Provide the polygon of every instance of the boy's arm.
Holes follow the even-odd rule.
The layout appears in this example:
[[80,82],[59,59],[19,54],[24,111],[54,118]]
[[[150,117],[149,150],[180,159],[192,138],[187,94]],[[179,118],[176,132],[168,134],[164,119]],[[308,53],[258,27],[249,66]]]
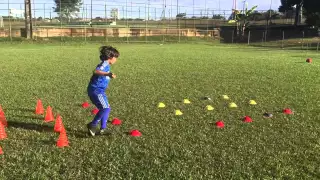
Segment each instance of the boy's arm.
[[109,76],[111,78],[115,78],[115,75],[114,74],[110,72],[106,72],[98,70],[94,70],[94,72],[92,72],[96,75],[103,76]]

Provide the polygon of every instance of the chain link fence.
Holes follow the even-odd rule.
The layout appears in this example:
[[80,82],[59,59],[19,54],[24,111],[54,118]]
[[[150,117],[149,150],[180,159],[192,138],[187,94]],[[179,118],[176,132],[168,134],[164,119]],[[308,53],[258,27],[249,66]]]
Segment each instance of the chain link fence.
[[[79,41],[93,41],[124,42],[128,43],[139,42],[149,43],[154,42],[164,43],[169,42],[210,41],[217,41],[223,43],[245,43],[256,46],[274,46],[282,48],[290,47],[294,45],[300,47],[307,47],[319,49],[319,33],[316,28],[312,29],[304,26],[298,26],[301,28],[293,28],[294,18],[294,12],[279,13],[273,10],[257,11],[249,18],[251,26],[246,32],[244,37],[239,40],[235,31],[235,27],[227,22],[232,16],[232,10],[220,10],[220,0],[210,1],[204,5],[198,5],[194,0],[192,5],[184,6],[179,4],[179,0],[175,1],[165,0],[161,3],[148,0],[146,1],[139,1],[127,0],[122,2],[109,0],[94,0],[83,2],[78,6],[78,10],[74,12],[69,12],[62,8],[57,12],[56,3],[37,3],[33,0],[31,5],[32,13],[32,23],[33,39],[38,40]],[[11,2],[6,3],[0,2],[0,39],[7,41],[21,40],[25,33],[24,3],[15,1]]]

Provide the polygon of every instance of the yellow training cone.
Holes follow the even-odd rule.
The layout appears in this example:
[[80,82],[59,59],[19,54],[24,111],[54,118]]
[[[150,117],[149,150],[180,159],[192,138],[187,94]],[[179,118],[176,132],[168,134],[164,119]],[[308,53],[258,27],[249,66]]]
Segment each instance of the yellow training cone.
[[176,110],[175,114],[178,116],[183,114],[180,110]]
[[249,103],[251,105],[256,105],[257,104],[256,101],[252,100],[250,100]]
[[207,110],[211,111],[215,109],[210,105],[208,105],[206,106]]
[[225,100],[229,100],[230,99],[227,95],[223,95],[223,97]]
[[231,108],[237,108],[238,106],[234,103],[230,103],[229,106]]
[[184,99],[184,103],[186,104],[190,104],[191,103],[188,99]]
[[162,103],[159,103],[158,107],[160,108],[164,108],[165,106],[165,104],[161,102]]

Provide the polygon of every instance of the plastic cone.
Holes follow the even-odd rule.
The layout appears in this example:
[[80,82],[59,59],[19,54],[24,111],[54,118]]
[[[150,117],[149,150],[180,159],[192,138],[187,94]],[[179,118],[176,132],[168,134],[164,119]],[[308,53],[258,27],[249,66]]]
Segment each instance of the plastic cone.
[[219,128],[223,128],[225,126],[223,121],[218,121],[217,123],[216,121],[216,126]]
[[0,147],[0,155],[4,154],[2,147]]
[[1,123],[5,126],[3,127],[7,127],[8,126],[4,111],[3,110],[0,104],[0,123]]
[[184,99],[184,103],[186,104],[190,104],[191,103],[188,99]]
[[57,115],[57,116],[54,127],[54,131],[57,132],[61,132],[63,126],[62,121],[62,119],[60,115]]
[[4,125],[1,123],[0,124],[0,140],[8,138],[7,137],[7,136]]
[[208,105],[206,106],[207,110],[211,111],[215,109],[210,105]]
[[230,99],[227,95],[223,95],[223,99],[228,100]]
[[288,108],[287,108],[283,110],[283,113],[286,114],[293,114],[292,110]]
[[83,108],[87,108],[91,105],[87,102],[84,102],[82,105]]
[[179,110],[176,110],[175,113],[175,115],[179,116],[184,114]]
[[249,103],[251,105],[257,105],[256,101],[254,100],[250,100]]
[[39,99],[38,101],[37,99],[36,111],[35,109],[35,114],[40,115],[44,113],[44,109],[42,103],[43,102]]
[[140,131],[138,130],[132,130],[130,133],[130,135],[134,137],[138,137],[142,135]]
[[158,104],[158,108],[164,108],[165,106],[165,104],[161,102],[161,103]]
[[54,121],[54,117],[52,112],[52,108],[49,106],[48,105],[46,112],[45,118],[45,122],[49,122]]
[[245,116],[243,121],[247,123],[249,123],[253,122],[252,118],[249,116]]
[[69,146],[69,143],[68,138],[66,132],[67,131],[61,131],[60,136],[59,134],[59,139],[57,141],[56,145],[61,148],[64,147]]
[[309,58],[305,61],[308,63],[312,63],[312,58]]
[[99,111],[99,109],[98,108],[94,108],[92,111],[92,114],[96,115]]
[[121,125],[121,123],[122,123],[120,119],[116,118],[114,118],[112,122],[113,125]]
[[234,103],[230,103],[229,106],[231,108],[237,108],[238,106]]

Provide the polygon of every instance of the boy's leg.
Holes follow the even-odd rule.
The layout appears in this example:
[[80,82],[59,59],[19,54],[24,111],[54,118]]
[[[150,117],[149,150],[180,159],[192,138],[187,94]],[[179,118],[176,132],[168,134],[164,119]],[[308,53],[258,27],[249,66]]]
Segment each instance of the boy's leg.
[[[92,102],[99,110],[99,111],[92,121],[88,124],[87,125],[88,130],[91,135],[94,136],[95,134],[94,128],[95,130],[100,120],[102,120],[101,124],[102,123],[103,125],[103,120],[107,113],[108,115],[110,111],[108,108],[109,106],[107,98],[105,94],[104,93],[94,94],[96,93],[91,93],[89,96]],[[104,121],[106,121],[105,119]]]

